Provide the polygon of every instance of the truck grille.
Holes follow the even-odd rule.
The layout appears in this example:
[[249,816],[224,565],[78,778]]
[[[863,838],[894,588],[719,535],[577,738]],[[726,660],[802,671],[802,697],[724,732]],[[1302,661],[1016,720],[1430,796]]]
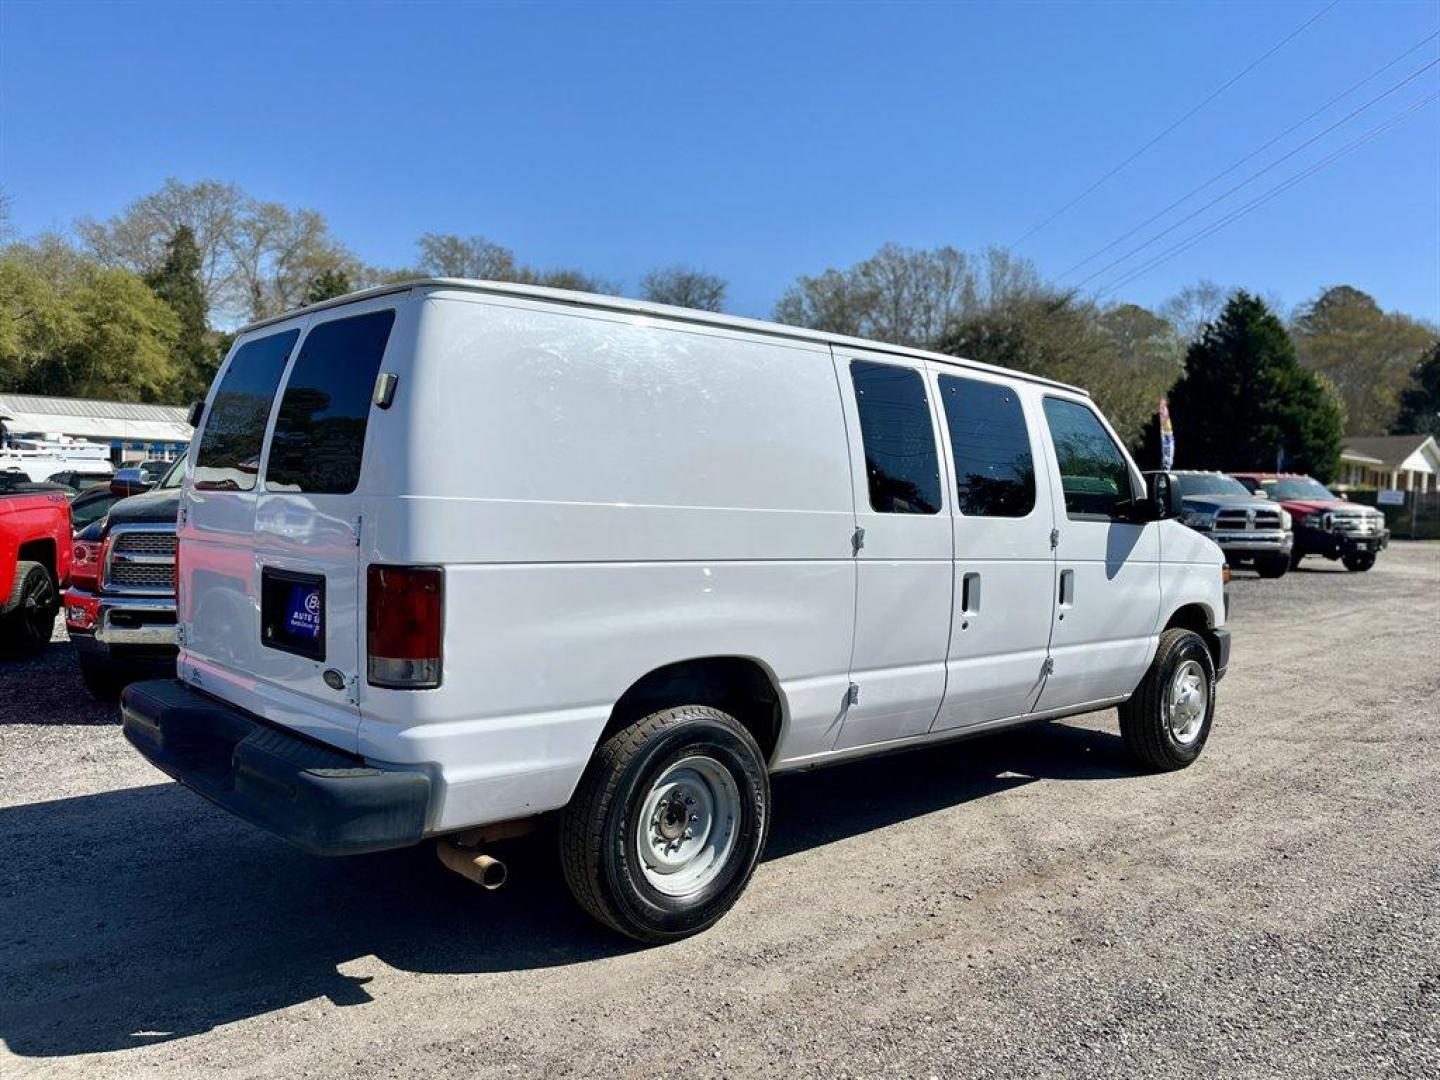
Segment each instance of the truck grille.
[[1332,518],[1332,528],[1335,533],[1353,536],[1374,536],[1380,534],[1383,517],[1377,514],[1362,514],[1335,512]]
[[169,593],[173,590],[175,555],[177,541],[173,530],[122,530],[117,528],[112,536],[106,561],[105,587],[123,591],[141,591],[155,593]]
[[1281,518],[1280,511],[1276,509],[1222,509],[1217,513],[1214,526],[1215,530],[1232,531],[1277,531],[1281,529]]

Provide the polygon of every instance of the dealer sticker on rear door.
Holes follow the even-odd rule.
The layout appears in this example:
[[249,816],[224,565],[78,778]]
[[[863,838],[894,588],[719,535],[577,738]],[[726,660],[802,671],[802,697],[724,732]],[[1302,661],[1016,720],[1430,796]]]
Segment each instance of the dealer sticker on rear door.
[[316,586],[296,583],[292,584],[287,611],[286,627],[290,635],[298,639],[318,640],[322,629],[323,603],[320,589]]

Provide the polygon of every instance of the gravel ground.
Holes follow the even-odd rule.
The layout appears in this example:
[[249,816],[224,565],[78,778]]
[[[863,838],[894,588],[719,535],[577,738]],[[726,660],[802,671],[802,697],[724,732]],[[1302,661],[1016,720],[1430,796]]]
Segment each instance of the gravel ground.
[[766,858],[737,909],[708,934],[666,948],[638,949],[592,926],[570,906],[545,843],[534,838],[511,845],[511,886],[490,895],[441,869],[427,850],[332,861],[312,860],[225,815],[152,771],[122,740],[113,713],[86,699],[64,637],[38,662],[0,662],[0,1075],[17,1076],[521,1076],[648,1075],[1349,1077],[1440,1076],[1440,545],[1395,544],[1370,574],[1348,574],[1325,562],[1271,583],[1240,573],[1232,586],[1234,653],[1213,735],[1201,762],[1179,775],[1142,775],[1123,756],[1113,712],[776,781],[776,824]]

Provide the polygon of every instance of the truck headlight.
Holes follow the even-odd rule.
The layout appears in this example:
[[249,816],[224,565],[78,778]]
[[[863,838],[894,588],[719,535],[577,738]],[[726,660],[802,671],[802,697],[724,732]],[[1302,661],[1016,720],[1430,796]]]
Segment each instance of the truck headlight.
[[1198,529],[1209,529],[1213,524],[1215,517],[1215,512],[1185,511],[1180,518],[1183,525]]
[[1282,509],[1280,514],[1280,518],[1282,530],[1292,530],[1292,517],[1289,512]]

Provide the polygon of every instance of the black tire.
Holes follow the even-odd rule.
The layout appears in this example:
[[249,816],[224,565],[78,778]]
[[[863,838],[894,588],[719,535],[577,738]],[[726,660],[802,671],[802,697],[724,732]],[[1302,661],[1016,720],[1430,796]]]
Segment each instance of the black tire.
[[[1161,771],[1173,771],[1190,765],[1200,754],[1208,738],[1214,717],[1216,681],[1212,656],[1204,640],[1196,632],[1174,627],[1162,633],[1155,658],[1132,697],[1119,708],[1121,733],[1130,752],[1146,765]],[[1172,729],[1167,712],[1167,699],[1175,673],[1190,662],[1197,664],[1202,672],[1206,693],[1203,713],[1198,732],[1182,741]]]
[[58,589],[47,568],[40,563],[21,561],[17,563],[11,595],[3,607],[4,615],[0,617],[0,648],[13,654],[32,656],[42,651],[50,642],[60,604]]
[[1370,570],[1375,564],[1377,557],[1373,554],[1350,554],[1342,557],[1343,565],[1351,572],[1364,572]]
[[1284,576],[1291,568],[1291,556],[1280,555],[1271,557],[1257,559],[1255,563],[1256,569],[1261,578],[1274,579]]
[[80,670],[83,683],[91,696],[100,701],[110,703],[117,701],[126,681],[118,675],[114,664],[108,658],[81,653],[79,657]]
[[[689,705],[654,713],[612,735],[596,751],[569,804],[559,815],[560,860],[567,885],[581,907],[602,923],[638,941],[654,944],[677,940],[709,928],[731,908],[745,888],[762,853],[770,826],[770,786],[764,758],[752,735],[732,716],[708,706]],[[677,897],[658,890],[647,878],[637,847],[633,823],[657,781],[670,766],[690,757],[703,757],[726,774],[734,785],[737,814],[733,816],[734,842],[712,878],[692,894]]]

